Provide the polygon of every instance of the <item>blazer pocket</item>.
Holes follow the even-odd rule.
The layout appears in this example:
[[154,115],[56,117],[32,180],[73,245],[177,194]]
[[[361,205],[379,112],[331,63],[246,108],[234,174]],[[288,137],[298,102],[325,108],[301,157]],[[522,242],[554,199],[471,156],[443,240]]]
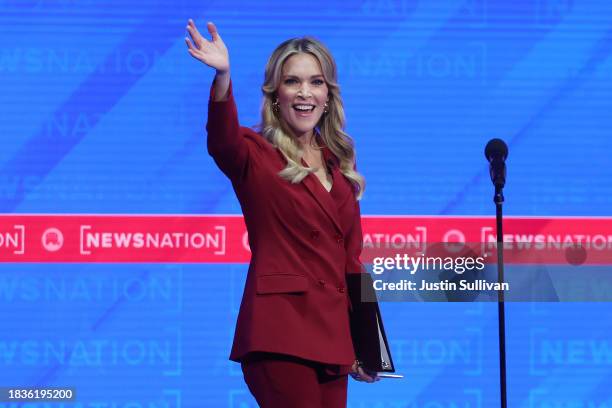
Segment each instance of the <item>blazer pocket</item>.
[[308,280],[305,276],[292,274],[272,274],[270,275],[257,276],[256,293],[259,294],[292,293],[302,293],[308,291]]

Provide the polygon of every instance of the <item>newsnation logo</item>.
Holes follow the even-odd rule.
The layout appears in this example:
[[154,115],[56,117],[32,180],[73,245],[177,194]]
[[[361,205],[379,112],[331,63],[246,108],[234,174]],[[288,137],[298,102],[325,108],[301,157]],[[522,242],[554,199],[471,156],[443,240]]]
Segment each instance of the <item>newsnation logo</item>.
[[[160,263],[247,263],[250,259],[248,236],[242,216],[196,215],[91,215],[87,214],[55,215],[21,214],[0,216],[0,262],[31,262]],[[401,251],[408,248],[419,249],[431,244],[448,242],[478,244],[485,251],[496,242],[495,219],[491,217],[389,216],[363,216],[363,248],[362,261],[367,262],[385,251]],[[585,260],[607,263],[612,247],[612,217],[506,217],[504,221],[504,249],[511,250],[549,251],[570,248],[588,251]],[[601,256],[589,256],[594,253],[605,254]],[[515,262],[522,263],[519,257]]]

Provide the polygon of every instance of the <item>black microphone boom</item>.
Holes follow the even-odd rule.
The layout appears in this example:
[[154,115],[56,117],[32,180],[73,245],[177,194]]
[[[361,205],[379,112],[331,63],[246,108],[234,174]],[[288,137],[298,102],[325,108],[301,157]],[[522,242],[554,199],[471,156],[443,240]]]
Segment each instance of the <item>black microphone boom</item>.
[[508,148],[505,142],[500,139],[496,138],[490,140],[487,144],[485,150],[485,156],[490,164],[490,174],[493,184],[499,189],[503,188],[505,184],[506,170],[505,161],[508,155]]

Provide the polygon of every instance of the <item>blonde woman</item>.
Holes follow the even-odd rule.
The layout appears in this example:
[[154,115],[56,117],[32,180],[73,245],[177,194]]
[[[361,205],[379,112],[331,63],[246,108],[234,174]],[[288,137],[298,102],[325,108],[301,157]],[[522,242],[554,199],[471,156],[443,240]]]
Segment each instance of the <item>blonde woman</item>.
[[245,381],[261,407],[346,407],[347,374],[360,381],[372,382],[378,379],[375,373],[366,372],[356,361],[349,326],[349,301],[346,288],[346,274],[363,272],[360,260],[362,237],[359,202],[364,190],[364,179],[356,170],[354,142],[344,131],[344,113],[338,85],[335,62],[329,50],[319,41],[306,37],[285,41],[274,50],[266,66],[263,86],[262,123],[257,132],[239,125],[230,78],[229,53],[213,22],[206,25],[212,39],[207,40],[201,34],[190,19],[187,28],[191,38],[186,38],[187,50],[193,57],[216,70],[209,101],[207,151],[231,181],[244,214],[252,254],[236,328],[230,359],[241,363]]

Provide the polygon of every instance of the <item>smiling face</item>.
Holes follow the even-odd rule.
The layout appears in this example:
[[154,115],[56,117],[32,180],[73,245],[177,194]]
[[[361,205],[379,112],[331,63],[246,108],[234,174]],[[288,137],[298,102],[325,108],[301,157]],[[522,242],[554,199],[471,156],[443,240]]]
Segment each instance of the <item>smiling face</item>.
[[323,114],[328,97],[328,89],[319,62],[313,55],[306,53],[297,53],[288,58],[283,65],[280,83],[277,93],[278,102],[281,116],[297,138],[311,135],[315,127]]

